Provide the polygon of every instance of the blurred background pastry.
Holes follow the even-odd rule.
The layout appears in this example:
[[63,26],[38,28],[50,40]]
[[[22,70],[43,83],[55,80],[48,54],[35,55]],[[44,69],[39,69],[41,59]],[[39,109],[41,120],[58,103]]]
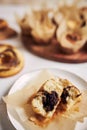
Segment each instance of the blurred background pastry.
[[[26,13],[22,19],[18,19],[19,26],[21,27],[22,35],[25,36],[32,38],[36,44],[44,45],[50,43],[51,43],[51,41],[55,36],[54,37],[56,30],[56,25],[53,21],[53,16],[54,11],[52,10],[47,9],[45,10],[41,9],[43,10],[31,10],[31,12]],[[51,13],[52,15],[50,15]]]
[[17,32],[15,30],[10,27],[6,20],[2,19],[0,19],[0,40],[4,40],[8,38],[12,38],[16,36],[17,36]]
[[0,75],[1,79],[3,77],[8,77],[16,74],[21,71],[24,65],[24,60],[22,55],[18,49],[10,45],[6,44],[0,44]]

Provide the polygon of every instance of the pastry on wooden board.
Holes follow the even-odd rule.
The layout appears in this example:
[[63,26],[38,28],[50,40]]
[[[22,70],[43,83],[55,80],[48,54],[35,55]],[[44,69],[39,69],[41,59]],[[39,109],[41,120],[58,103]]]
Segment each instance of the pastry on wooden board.
[[53,11],[47,10],[48,9],[44,10],[33,10],[31,13],[25,14],[25,16],[21,19],[18,18],[17,20],[22,32],[21,31],[22,35],[28,36],[26,37],[31,37],[34,41],[36,44],[42,45],[46,45],[51,43],[51,39],[53,39],[55,34],[56,29],[56,25],[53,21],[53,16],[50,17],[49,14],[50,16],[51,12],[53,13]]
[[[59,47],[61,51],[62,49],[62,53],[71,54],[77,53],[85,46],[87,39],[87,19],[86,15],[87,9],[86,7],[78,7],[78,2],[73,2],[73,4],[71,5],[67,5],[67,3],[58,7],[58,8],[54,10],[56,11],[47,9],[45,10],[31,10],[30,14],[28,11],[25,15],[24,15],[22,19],[18,18],[18,23],[21,29],[22,37],[27,37],[25,38],[29,39],[27,38],[32,39],[33,43],[37,45],[38,44],[43,46],[48,44],[50,45],[55,44],[54,40],[55,42],[56,40],[56,46]],[[32,44],[31,42],[30,44]]]

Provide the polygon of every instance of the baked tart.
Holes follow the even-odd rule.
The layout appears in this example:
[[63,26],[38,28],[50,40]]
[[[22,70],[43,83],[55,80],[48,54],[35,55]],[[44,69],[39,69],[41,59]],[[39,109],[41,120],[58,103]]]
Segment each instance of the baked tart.
[[21,53],[17,50],[18,49],[10,45],[4,44],[0,44],[0,77],[7,77],[17,74],[20,70],[21,72],[22,67],[23,69],[24,64],[23,55],[22,57]]

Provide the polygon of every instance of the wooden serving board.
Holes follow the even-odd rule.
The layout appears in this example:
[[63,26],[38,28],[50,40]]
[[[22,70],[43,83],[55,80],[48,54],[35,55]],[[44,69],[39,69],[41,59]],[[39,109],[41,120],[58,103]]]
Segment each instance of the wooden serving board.
[[61,62],[68,63],[80,63],[87,62],[87,46],[82,49],[82,50],[77,53],[68,55],[63,53],[60,49],[57,42],[54,40],[51,44],[45,45],[36,45],[34,41],[32,40],[33,39],[25,36],[22,36],[22,40],[25,47],[32,53],[40,57],[46,58],[47,59]]

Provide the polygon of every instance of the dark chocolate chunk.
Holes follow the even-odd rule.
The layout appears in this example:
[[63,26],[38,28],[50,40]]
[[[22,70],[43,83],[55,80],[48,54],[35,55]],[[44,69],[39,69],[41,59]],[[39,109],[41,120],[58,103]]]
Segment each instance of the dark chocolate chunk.
[[67,100],[67,96],[68,98],[70,96],[68,91],[70,90],[71,86],[67,86],[69,87],[63,89],[63,92],[61,96],[61,102],[64,104],[68,103],[67,102],[66,98]]
[[46,91],[44,91],[43,94],[44,95],[42,99],[43,103],[43,108],[44,108],[46,112],[51,111],[53,110],[55,105],[57,104],[58,100],[59,100],[58,95],[55,91],[53,91],[50,93],[49,93]]
[[72,42],[75,42],[79,40],[81,40],[81,36],[76,33],[72,33],[74,34],[67,34],[66,38],[68,38],[66,39]]

